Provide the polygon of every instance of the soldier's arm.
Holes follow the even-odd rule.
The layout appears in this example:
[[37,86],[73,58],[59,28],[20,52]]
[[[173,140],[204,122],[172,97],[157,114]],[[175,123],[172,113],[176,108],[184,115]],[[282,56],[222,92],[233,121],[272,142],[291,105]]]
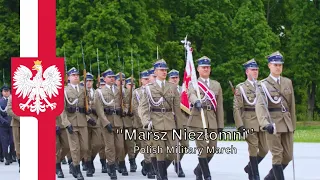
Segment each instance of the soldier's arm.
[[177,125],[178,126],[177,129],[181,129],[183,128],[183,124],[184,118],[180,108],[180,93],[178,91],[176,86],[173,87],[174,91],[174,112],[176,117]]
[[220,83],[219,86],[219,91],[217,99],[217,118],[218,128],[224,128],[224,115],[223,100],[223,94],[222,89]]
[[292,91],[291,104],[290,110],[291,118],[292,123],[294,131],[296,128],[296,117],[295,102],[295,98],[294,91],[291,79],[290,81],[290,86],[292,87],[290,87]]
[[142,92],[140,103],[139,105],[140,111],[140,115],[141,121],[143,125],[144,126],[148,125],[150,121],[149,112],[149,104],[147,95],[146,90],[143,94]]
[[128,113],[129,104],[130,100],[130,96],[129,95],[130,91],[127,89],[125,89],[125,94],[124,92],[125,96],[123,101],[124,103],[124,107],[123,111],[127,113]]
[[109,123],[110,125],[110,123],[105,115],[102,101],[100,96],[97,90],[95,93],[95,97],[96,97],[94,101],[94,103],[97,115],[98,115],[99,119],[101,119],[101,120],[103,127],[106,127]]
[[243,121],[241,116],[243,108],[243,101],[239,86],[237,86],[235,90],[235,92],[233,102],[233,113],[235,124],[237,128],[237,129],[242,126],[244,126]]
[[135,95],[137,94],[134,94],[139,92],[136,90],[133,92],[133,101],[132,99],[133,103],[132,101],[133,108],[132,106],[133,110],[133,114],[136,116],[139,116],[138,109],[139,104],[138,103],[137,99]]
[[193,86],[191,82],[189,83],[188,94],[188,98],[191,103],[192,104],[193,104],[198,100],[199,100],[197,96],[196,91]]
[[259,124],[261,127],[265,127],[266,125],[271,124],[268,121],[267,111],[263,101],[266,101],[264,92],[263,91],[261,86],[259,85],[260,86],[257,91],[257,101],[255,105],[255,109],[257,117]]
[[7,111],[8,115],[19,121],[20,121],[20,117],[14,114],[12,110],[12,96],[10,95],[8,99],[7,107]]
[[63,112],[62,115],[63,116],[62,119],[62,125],[63,127],[67,127],[67,126],[71,125],[71,124],[67,117],[66,110],[67,106],[66,105],[66,100],[64,97],[64,107],[65,107]]

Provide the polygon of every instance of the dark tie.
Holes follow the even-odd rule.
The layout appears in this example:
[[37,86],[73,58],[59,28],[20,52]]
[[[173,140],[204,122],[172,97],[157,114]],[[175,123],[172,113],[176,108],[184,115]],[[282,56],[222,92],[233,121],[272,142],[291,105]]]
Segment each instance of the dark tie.
[[205,79],[205,83],[209,88],[208,84],[208,81],[206,80]]
[[277,82],[280,86],[280,81],[278,77]]
[[162,81],[161,84],[162,92],[164,92],[164,81]]

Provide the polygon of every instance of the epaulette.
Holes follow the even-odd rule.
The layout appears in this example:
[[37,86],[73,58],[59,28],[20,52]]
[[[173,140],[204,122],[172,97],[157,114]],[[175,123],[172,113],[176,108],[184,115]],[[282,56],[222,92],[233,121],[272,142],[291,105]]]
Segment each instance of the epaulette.
[[244,83],[245,82],[240,82],[242,83],[237,84],[236,87],[237,88],[243,85]]

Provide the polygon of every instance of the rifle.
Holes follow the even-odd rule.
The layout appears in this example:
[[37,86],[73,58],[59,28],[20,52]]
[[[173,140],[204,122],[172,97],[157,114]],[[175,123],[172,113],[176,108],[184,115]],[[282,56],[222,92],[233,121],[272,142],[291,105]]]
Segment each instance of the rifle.
[[83,50],[82,41],[81,42],[82,57],[84,69],[83,70],[83,76],[84,76],[83,78],[85,91],[84,92],[85,100],[84,98],[85,109],[88,114],[89,108],[88,98],[87,94],[86,79],[86,66],[84,58],[84,54]]
[[235,89],[231,81],[229,81],[229,85],[230,85],[233,93],[235,96]]
[[3,70],[3,85],[7,84],[5,82],[5,78],[4,67]]
[[100,70],[99,61],[98,48],[97,49],[97,57],[98,69],[97,82],[98,86],[97,84],[97,88],[101,87],[100,86]]
[[[120,93],[120,108],[122,113],[123,111],[123,96],[122,81],[122,74],[121,67],[118,69],[120,69],[119,77],[120,81],[120,85],[119,89]],[[120,64],[120,66],[121,66],[120,55],[119,57],[119,52],[118,43],[117,45],[118,59],[118,60]]]
[[65,70],[65,86],[69,85],[68,84],[68,79],[67,70],[68,72],[67,67],[67,61],[66,63],[67,59],[65,53],[65,47],[64,50],[64,56]]
[[131,66],[132,64],[131,71],[131,88],[129,98],[130,98],[129,101],[129,112],[131,115],[132,111],[132,101],[133,87],[133,63],[132,52],[132,48],[131,50]]
[[141,87],[141,80],[140,71],[139,58],[138,59],[138,67],[139,81],[139,87]]

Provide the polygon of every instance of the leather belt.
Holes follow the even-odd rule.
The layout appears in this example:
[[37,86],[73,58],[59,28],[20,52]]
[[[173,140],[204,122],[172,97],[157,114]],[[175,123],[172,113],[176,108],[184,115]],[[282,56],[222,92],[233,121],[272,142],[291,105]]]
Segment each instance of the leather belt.
[[211,104],[210,106],[203,106],[203,109],[209,111],[214,110],[214,108]]
[[172,109],[158,108],[151,108],[151,111],[154,112],[160,112],[164,113],[168,112],[172,112]]
[[85,113],[85,108],[81,107],[67,107],[67,111],[70,113],[80,112],[81,113]]
[[94,114],[96,117],[97,115],[96,110],[95,109],[91,109],[93,115]]
[[244,111],[255,111],[255,108],[244,108]]
[[105,114],[110,115],[120,115],[120,109],[106,108],[104,108],[104,110]]
[[268,108],[269,112],[275,112],[279,111],[284,112],[289,112],[287,110],[283,111],[283,109],[281,108]]

